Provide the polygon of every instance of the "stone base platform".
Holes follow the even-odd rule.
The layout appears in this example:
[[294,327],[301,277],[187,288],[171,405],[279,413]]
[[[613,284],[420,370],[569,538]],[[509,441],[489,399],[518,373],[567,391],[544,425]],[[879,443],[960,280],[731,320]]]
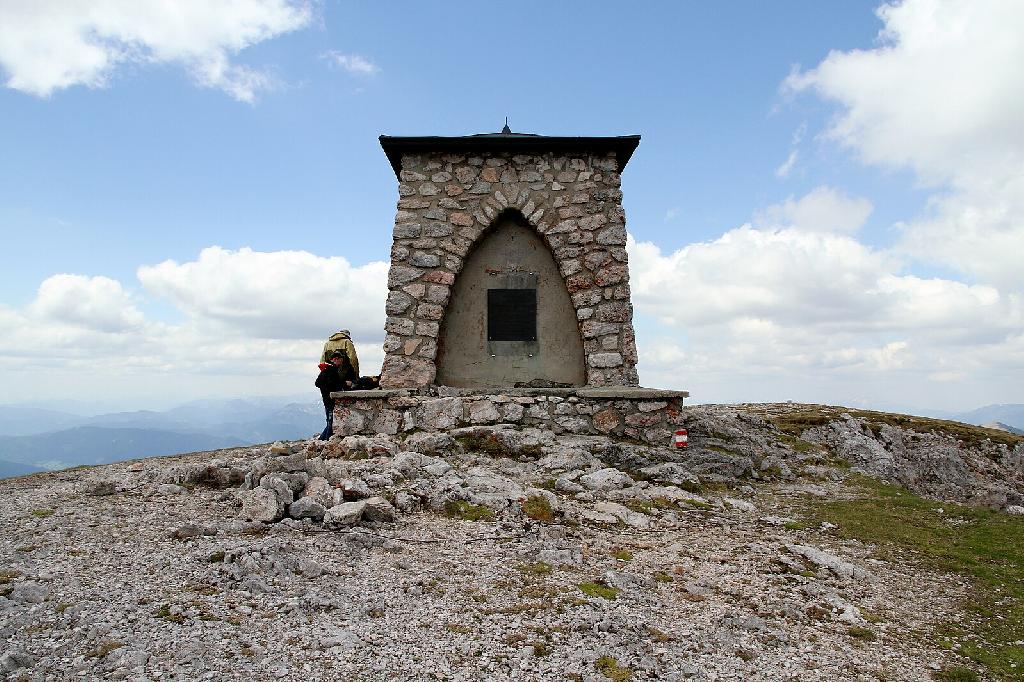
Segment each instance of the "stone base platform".
[[586,435],[602,434],[631,438],[656,445],[670,445],[673,431],[681,426],[683,401],[689,392],[633,387],[524,388],[465,389],[438,386],[427,389],[384,389],[341,392],[335,393],[334,436],[389,434],[418,431],[435,432],[470,426],[501,424],[548,429],[555,433]]

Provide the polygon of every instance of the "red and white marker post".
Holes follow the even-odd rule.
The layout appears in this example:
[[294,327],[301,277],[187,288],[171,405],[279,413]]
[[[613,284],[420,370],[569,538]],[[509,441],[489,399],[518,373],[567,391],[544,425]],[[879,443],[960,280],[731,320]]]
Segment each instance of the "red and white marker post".
[[679,429],[674,432],[673,441],[675,448],[683,448],[688,446],[688,433],[687,429]]

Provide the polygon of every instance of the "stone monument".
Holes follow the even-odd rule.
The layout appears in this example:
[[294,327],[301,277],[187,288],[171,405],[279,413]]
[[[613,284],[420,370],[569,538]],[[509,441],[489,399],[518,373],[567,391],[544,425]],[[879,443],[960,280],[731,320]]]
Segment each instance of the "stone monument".
[[453,137],[380,137],[380,142],[400,183],[388,284],[381,390],[339,393],[335,431],[341,435],[441,429],[484,423],[536,424],[570,433],[614,433],[651,442],[668,441],[686,392],[639,388],[620,175],[641,140],[639,136],[597,137],[557,137],[514,133],[506,126],[501,133]]

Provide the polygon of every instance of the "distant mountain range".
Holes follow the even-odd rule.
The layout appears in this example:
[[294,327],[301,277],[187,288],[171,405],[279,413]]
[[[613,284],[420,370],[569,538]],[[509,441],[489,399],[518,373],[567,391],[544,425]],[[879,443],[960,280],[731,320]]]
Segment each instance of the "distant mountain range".
[[983,426],[1019,435],[1024,435],[1024,429],[1019,429],[997,421],[993,421],[983,425]]
[[203,434],[134,428],[110,428],[82,426],[40,435],[7,437],[0,439],[0,460],[52,469],[66,468],[72,466],[101,464],[142,457],[165,455],[246,445],[241,439]]
[[1024,430],[1024,404],[992,404],[969,411],[963,412],[955,412],[940,410],[918,409],[896,404],[883,404],[878,406],[862,405],[855,406],[864,409],[872,409],[878,411],[913,415],[961,422],[979,426],[988,426],[994,423],[1002,424],[1006,430]]
[[195,401],[164,411],[142,411],[111,413],[88,417],[49,409],[20,406],[0,406],[0,478],[87,464],[99,464],[135,458],[215,449],[284,440],[307,438],[323,429],[323,408],[320,402],[286,402],[282,399],[257,398]]
[[991,422],[998,422],[1015,429],[1024,429],[1024,404],[993,404],[969,412],[961,413],[954,417],[955,420],[977,425],[984,425]]
[[0,479],[26,475],[43,471],[44,469],[23,464],[0,460]]

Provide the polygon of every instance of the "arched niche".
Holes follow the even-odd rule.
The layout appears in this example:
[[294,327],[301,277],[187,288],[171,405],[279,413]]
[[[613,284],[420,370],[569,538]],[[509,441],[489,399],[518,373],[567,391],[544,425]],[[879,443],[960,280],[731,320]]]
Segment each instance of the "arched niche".
[[438,338],[436,384],[458,387],[511,387],[517,385],[548,386],[582,386],[586,380],[584,349],[575,310],[563,279],[548,246],[517,210],[508,210],[497,216],[491,228],[482,234],[467,257],[454,283]]

